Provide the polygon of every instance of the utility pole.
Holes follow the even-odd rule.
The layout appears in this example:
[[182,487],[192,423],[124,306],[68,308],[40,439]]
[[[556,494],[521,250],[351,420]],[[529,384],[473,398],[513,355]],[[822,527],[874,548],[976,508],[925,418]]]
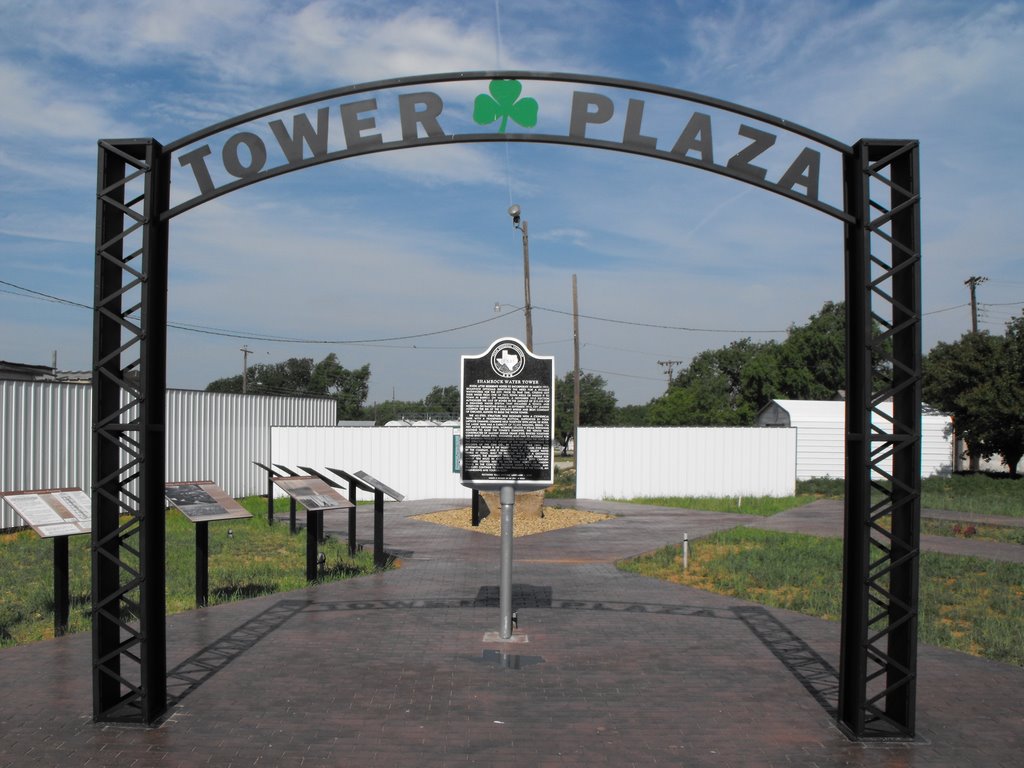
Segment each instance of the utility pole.
[[989,278],[981,276],[972,276],[963,283],[969,287],[970,295],[971,312],[972,322],[972,333],[978,333],[976,287],[980,284],[986,282]]
[[666,393],[670,392],[673,376],[674,366],[680,365],[685,361],[671,360],[662,361],[659,359],[658,364],[667,369],[666,371],[668,382]]
[[[987,277],[981,276],[971,276],[963,283],[969,287],[970,296],[972,327],[972,333],[978,333],[976,289],[979,284],[987,281]],[[975,454],[969,444],[968,448],[969,458],[969,470],[976,473],[980,468],[980,457]]]
[[572,278],[573,321],[574,363],[574,408],[573,431],[574,451],[578,452],[578,429],[580,425],[580,365],[578,295],[577,290],[577,276],[573,273]]
[[247,394],[247,373],[248,367],[247,362],[248,356],[253,353],[246,345],[239,349],[243,354],[243,365],[242,388],[242,393]]

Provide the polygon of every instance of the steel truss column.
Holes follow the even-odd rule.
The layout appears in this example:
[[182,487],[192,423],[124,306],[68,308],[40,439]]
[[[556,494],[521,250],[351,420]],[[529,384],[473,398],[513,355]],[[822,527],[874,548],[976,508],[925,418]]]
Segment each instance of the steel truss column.
[[844,167],[847,212],[856,218],[846,231],[847,391],[846,418],[846,471],[843,612],[840,670],[839,721],[855,737],[913,737],[915,729],[920,511],[921,333],[920,248],[920,188],[917,141],[863,140],[856,144]]
[[166,709],[165,565],[164,432],[166,373],[167,227],[160,219],[169,202],[169,165],[160,144],[151,139],[101,141],[99,145],[93,363],[93,405],[92,546],[93,716],[96,721],[138,721],[152,724]]

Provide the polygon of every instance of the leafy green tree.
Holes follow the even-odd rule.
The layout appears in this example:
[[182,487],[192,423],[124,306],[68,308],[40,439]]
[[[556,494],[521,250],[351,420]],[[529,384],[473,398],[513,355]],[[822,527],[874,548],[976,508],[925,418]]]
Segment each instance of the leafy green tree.
[[[690,389],[691,397],[677,399],[667,411],[684,420],[683,425],[737,425],[752,424],[758,410],[764,403],[760,399],[766,391],[772,391],[778,384],[763,379],[768,372],[777,375],[776,348],[773,342],[756,343],[746,338],[716,350],[707,350],[698,354],[673,382],[673,388]],[[693,411],[687,412],[679,411],[686,402]],[[663,410],[658,418],[665,418]]]
[[647,410],[648,426],[694,426],[707,425],[713,423],[703,415],[698,404],[698,395],[693,387],[671,387],[666,394],[650,403]]
[[614,425],[619,426],[646,426],[649,424],[648,417],[649,404],[642,405],[630,405],[617,407],[615,412],[614,421]]
[[370,368],[368,364],[356,369],[350,370],[341,365],[334,353],[330,353],[319,363],[314,366],[311,377],[311,386],[314,390],[322,392],[337,401],[337,419],[359,419],[369,390]]
[[242,375],[236,375],[235,376],[220,378],[209,383],[205,388],[205,392],[220,393],[243,393]]
[[[314,363],[313,358],[291,358],[280,363],[254,365],[249,368],[245,390],[248,394],[255,394],[302,397],[329,397],[337,401],[337,419],[349,419],[358,418],[367,395],[370,375],[369,364],[352,371],[341,365],[335,353],[331,353],[318,363]],[[207,385],[206,392],[243,393],[242,375],[214,380]]]
[[[616,398],[613,392],[609,391],[605,380],[602,376],[590,373],[580,373],[580,426],[607,426],[615,423],[616,411]],[[556,380],[555,395],[556,427],[556,438],[565,446],[568,440],[574,433],[574,372],[568,372],[560,379]]]
[[846,388],[845,307],[844,303],[825,302],[820,312],[810,317],[805,326],[791,326],[786,339],[779,345],[777,362],[779,391],[789,399],[830,400],[836,397],[837,392]]
[[[650,404],[647,414],[649,424],[656,425],[730,426],[753,424],[760,409],[773,398],[808,399],[831,399],[846,386],[845,307],[843,303],[826,302],[819,313],[811,316],[806,325],[792,325],[784,342],[753,342],[748,337],[715,350],[706,350],[695,356],[673,381],[668,393]],[[879,361],[873,370],[877,386],[881,385],[887,369]]]
[[440,415],[445,414],[458,417],[461,407],[461,393],[458,385],[450,385],[446,386],[434,386],[423,400],[424,412]]
[[756,414],[771,400],[779,396],[782,391],[779,355],[779,345],[772,340],[761,344],[754,350],[741,371],[741,389],[744,399],[752,413],[751,424],[756,418]]
[[1009,469],[1011,476],[1017,477],[1017,465],[1024,454],[1024,316],[1010,321],[1005,336],[994,336],[987,332],[966,333],[958,342],[937,344],[926,357],[924,366],[923,397],[927,403],[953,415],[956,433],[966,441],[972,456],[987,457],[999,454]]
[[424,411],[423,400],[415,401],[389,400],[368,406],[363,410],[364,418],[373,420],[376,426],[384,426],[390,421],[406,418],[415,415],[422,415]]
[[374,404],[363,409],[364,418],[371,419],[379,426],[383,426],[394,419],[438,417],[458,418],[461,406],[461,393],[457,385],[434,386],[423,400],[411,401],[392,400]]

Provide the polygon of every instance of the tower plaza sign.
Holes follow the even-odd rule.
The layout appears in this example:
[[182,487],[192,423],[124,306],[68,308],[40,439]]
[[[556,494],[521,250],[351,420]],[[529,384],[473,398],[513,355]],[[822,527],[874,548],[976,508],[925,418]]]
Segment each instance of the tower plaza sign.
[[[394,94],[390,104],[381,104],[377,98],[354,97],[326,106],[266,121],[248,130],[228,133],[217,151],[208,141],[177,155],[178,163],[191,173],[200,199],[228,190],[236,183],[289,172],[305,165],[390,149],[405,148],[418,145],[472,140],[475,134],[455,131],[444,98],[433,90]],[[804,145],[796,151],[777,148],[778,132],[741,123],[736,130],[743,146],[725,158],[716,148],[712,114],[692,110],[682,122],[651,127],[643,121],[648,99],[632,97],[618,100],[605,94],[573,89],[566,103],[551,105],[557,113],[568,113],[564,132],[557,136],[560,142],[634,150],[760,182],[785,195],[802,197],[811,204],[818,204],[821,151]],[[595,127],[609,124],[620,115],[621,132],[601,141],[592,134]],[[770,153],[784,161],[784,171],[773,176],[761,162]],[[492,88],[500,96],[502,83],[516,91],[522,87],[518,80],[493,81]],[[397,113],[398,121],[389,120]]]
[[[845,514],[838,720],[853,737],[909,737],[915,733],[920,490],[921,346],[919,146],[914,139],[862,139],[850,145],[778,117],[697,93],[644,83],[586,75],[517,71],[422,75],[337,88],[248,112],[164,145],[151,137],[99,141],[93,376],[93,711],[95,720],[156,720],[167,708],[164,543],[164,457],[168,235],[171,220],[205,202],[257,182],[316,165],[384,151],[473,142],[513,142],[557,144],[629,153],[716,173],[793,200],[843,222],[847,364]],[[880,360],[886,373],[882,382],[872,378]]]

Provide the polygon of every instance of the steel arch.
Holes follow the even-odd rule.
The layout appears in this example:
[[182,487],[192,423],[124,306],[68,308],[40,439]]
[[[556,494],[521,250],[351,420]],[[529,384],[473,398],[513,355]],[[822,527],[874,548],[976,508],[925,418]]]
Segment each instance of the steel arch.
[[[853,737],[912,736],[915,728],[920,492],[921,331],[919,146],[915,140],[862,140],[851,146],[766,113],[687,91],[605,77],[516,71],[448,73],[380,81],[326,91],[256,110],[163,145],[152,139],[102,140],[99,144],[94,325],[93,714],[96,721],[128,719],[152,724],[167,708],[164,611],[163,437],[166,378],[167,237],[170,219],[215,197],[284,173],[361,154],[445,143],[507,141],[563,144],[626,152],[696,167],[760,187],[816,209],[844,222],[847,331],[847,454],[839,721]],[[300,156],[293,162],[243,175],[172,207],[170,203],[172,158],[216,134],[323,101],[415,86],[492,80],[541,81],[627,91],[681,100],[757,122],[839,154],[842,165],[842,207],[826,204],[791,187],[767,181],[742,163],[724,165],[657,148],[648,141],[620,142],[580,135],[473,132],[419,136],[360,148]],[[875,387],[872,362],[885,360],[888,379]],[[894,402],[891,416],[879,406],[889,398]]]

